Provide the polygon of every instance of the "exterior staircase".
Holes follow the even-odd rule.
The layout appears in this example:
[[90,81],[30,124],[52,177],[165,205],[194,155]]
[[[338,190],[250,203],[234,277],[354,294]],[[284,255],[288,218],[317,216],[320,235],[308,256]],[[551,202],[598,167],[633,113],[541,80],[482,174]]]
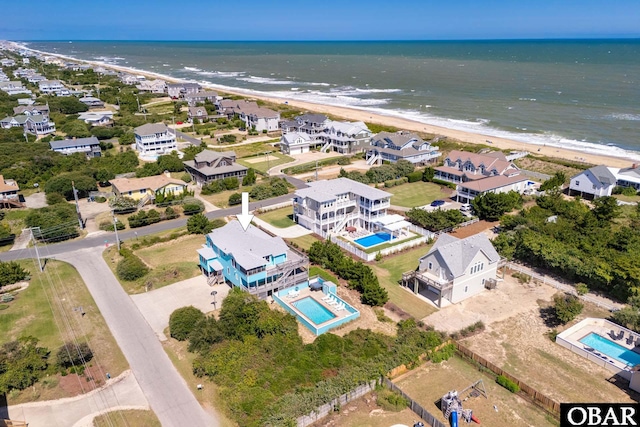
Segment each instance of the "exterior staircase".
[[367,158],[366,164],[368,165],[372,165],[380,160],[380,156],[377,154],[375,154],[368,159]]
[[333,228],[333,232],[338,232],[346,225],[349,220],[356,219],[358,216],[358,214],[349,214],[351,215],[347,215]]
[[330,142],[326,142],[322,147],[320,151],[324,153],[326,153],[331,147],[332,143],[329,141]]
[[137,209],[140,209],[148,203],[154,198],[152,195],[148,194],[149,195],[145,195],[142,199],[139,200],[137,205]]

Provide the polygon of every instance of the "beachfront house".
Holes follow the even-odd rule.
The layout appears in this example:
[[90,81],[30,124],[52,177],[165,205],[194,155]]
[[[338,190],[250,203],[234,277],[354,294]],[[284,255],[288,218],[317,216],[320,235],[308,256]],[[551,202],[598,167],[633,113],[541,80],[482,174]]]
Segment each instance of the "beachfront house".
[[52,151],[58,152],[64,155],[68,155],[80,152],[85,154],[88,159],[101,156],[101,149],[99,141],[95,136],[84,138],[77,138],[54,141],[49,142]]
[[501,258],[484,232],[462,239],[457,238],[448,234],[441,234],[429,252],[420,258],[417,269],[403,274],[402,285],[416,293],[426,297],[434,302],[438,307],[442,307],[443,299],[454,304],[480,293],[486,288],[494,288],[497,280],[497,269]]
[[302,284],[307,284],[309,280],[308,269],[309,261],[305,256],[290,249],[281,237],[273,237],[251,224],[245,231],[237,220],[233,220],[224,226],[214,230],[206,236],[206,242],[203,248],[197,250],[199,257],[199,265],[203,273],[208,279],[210,284],[219,283],[228,283],[262,299],[266,298],[275,292]]
[[230,177],[234,177],[241,181],[246,176],[248,168],[236,163],[236,155],[234,151],[220,152],[216,152],[209,150],[204,150],[195,156],[194,160],[183,161],[186,170],[191,176],[193,181],[200,186],[207,184],[214,181]]
[[515,191],[521,194],[536,184],[521,174],[519,168],[512,162],[508,160],[502,152],[493,152],[485,154],[472,153],[453,150],[445,157],[443,165],[435,168],[435,178],[457,184],[456,193],[456,201],[463,203],[470,203],[474,198],[487,192],[500,193]]
[[79,98],[79,101],[86,105],[90,108],[100,108],[104,107],[104,102],[98,98],[90,96],[85,96],[81,98]]
[[175,83],[173,84],[167,84],[167,90],[168,96],[174,99],[184,98],[187,95],[194,94],[200,91],[201,87],[198,83]]
[[13,59],[3,58],[4,59],[0,59],[0,65],[3,67],[11,67],[16,65],[14,60]]
[[140,82],[135,87],[141,92],[146,92],[160,94],[165,94],[167,86],[165,80],[156,79],[154,80],[145,80]]
[[141,81],[136,76],[129,74],[125,73],[121,73],[119,76],[120,81],[124,84],[127,85],[136,85]]
[[613,188],[617,185],[617,179],[613,172],[607,167],[603,165],[599,165],[583,171],[576,175],[571,177],[569,188],[569,195],[579,195],[583,197],[595,198],[607,196],[611,196]]
[[210,101],[208,102],[214,103],[219,97],[217,92],[211,91],[201,91],[201,92],[185,94],[184,98],[186,102],[187,102],[189,106],[195,106],[199,104],[205,103],[205,101]]
[[79,114],[78,119],[83,121],[88,124],[92,126],[109,126],[113,124],[113,112],[106,110],[104,111],[93,111],[81,113]]
[[295,222],[320,235],[325,235],[330,232],[335,234],[347,227],[352,227],[370,231],[375,231],[377,224],[387,216],[387,210],[390,206],[391,194],[386,192],[346,178],[338,178],[331,180],[323,180],[308,183],[308,188],[299,189],[294,193],[293,204],[293,218]]
[[20,105],[13,108],[14,115],[26,115],[28,116],[41,115],[44,117],[49,118],[49,114],[50,110],[48,105],[38,105],[35,104],[31,105]]
[[31,90],[24,87],[21,81],[0,81],[0,90],[1,90],[9,95],[26,94],[32,94]]
[[319,148],[322,152],[333,151],[345,154],[352,154],[364,151],[369,145],[372,133],[363,122],[345,122],[329,120],[326,116],[319,114],[303,114],[292,120],[286,120],[280,121],[279,126],[283,134],[280,146],[282,152],[289,154],[300,154],[306,152],[311,148]]
[[42,94],[53,94],[63,90],[66,87],[58,80],[45,80],[38,82],[39,89]]
[[280,113],[270,109],[247,104],[240,110],[238,114],[239,118],[245,122],[246,129],[258,132],[270,132],[277,131],[279,128],[278,124],[280,120]]
[[387,132],[380,132],[371,138],[370,147],[366,154],[367,164],[382,164],[383,161],[394,163],[400,160],[405,160],[415,164],[426,164],[435,161],[441,154],[438,148],[425,141],[416,134],[404,131],[400,131],[395,133]]
[[166,154],[177,150],[176,138],[174,133],[163,123],[156,123],[152,124],[145,124],[134,129],[134,132],[136,144],[136,150],[142,155]]
[[171,178],[169,173],[167,172],[161,175],[139,178],[117,178],[109,181],[116,196],[125,196],[138,201],[138,207],[142,207],[145,203],[153,202],[157,194],[161,193],[166,195],[171,194],[178,196],[182,194],[187,188],[187,183],[181,180]]
[[309,152],[312,142],[310,138],[307,134],[295,132],[290,132],[286,133],[283,133],[279,144],[281,152],[288,155],[302,154],[303,153]]
[[627,187],[631,187],[637,190],[640,190],[640,169],[638,164],[634,163],[631,167],[627,168],[609,168],[616,177],[618,186]]

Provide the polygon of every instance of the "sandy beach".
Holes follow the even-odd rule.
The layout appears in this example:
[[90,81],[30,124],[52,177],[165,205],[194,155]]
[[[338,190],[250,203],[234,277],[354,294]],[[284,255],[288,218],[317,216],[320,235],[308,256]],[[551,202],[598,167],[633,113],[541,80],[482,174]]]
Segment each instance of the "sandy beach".
[[[277,104],[282,104],[286,102],[289,106],[311,112],[323,113],[353,121],[361,121],[395,127],[400,129],[443,136],[466,143],[490,145],[500,149],[516,151],[528,151],[534,155],[546,156],[581,162],[592,165],[604,164],[613,167],[629,167],[634,161],[628,158],[598,155],[575,150],[550,146],[545,146],[475,133],[441,127],[401,118],[374,113],[354,108],[334,106],[319,104],[303,101],[256,95],[239,90],[220,89],[217,85],[200,83],[201,85],[228,94],[249,97]],[[30,49],[35,52],[71,61],[80,62],[154,79],[162,79],[172,83],[184,81],[183,80],[152,72],[107,64],[101,62],[83,60],[61,55]]]

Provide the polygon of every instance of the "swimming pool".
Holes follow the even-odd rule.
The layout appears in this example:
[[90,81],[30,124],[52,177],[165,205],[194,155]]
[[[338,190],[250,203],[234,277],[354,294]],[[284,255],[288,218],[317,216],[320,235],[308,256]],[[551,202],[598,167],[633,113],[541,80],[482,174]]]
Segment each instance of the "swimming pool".
[[375,234],[364,237],[354,240],[354,242],[361,246],[368,248],[391,240],[391,234],[384,232],[380,232]]
[[308,318],[317,325],[319,325],[332,319],[337,316],[330,311],[311,297],[307,297],[300,300],[290,303],[301,312]]
[[581,343],[594,349],[599,352],[600,352],[609,357],[617,360],[626,365],[633,366],[640,364],[640,354],[639,354],[593,332],[579,340]]

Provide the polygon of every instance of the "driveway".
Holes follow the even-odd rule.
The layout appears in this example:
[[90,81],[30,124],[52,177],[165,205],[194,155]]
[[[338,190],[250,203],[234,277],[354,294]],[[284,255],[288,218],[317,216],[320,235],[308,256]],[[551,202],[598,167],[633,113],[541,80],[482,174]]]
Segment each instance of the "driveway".
[[[149,325],[161,341],[167,341],[164,331],[169,325],[169,317],[174,310],[182,307],[193,306],[206,313],[221,307],[222,302],[227,295],[230,289],[226,284],[212,286],[208,285],[205,276],[199,276],[142,294],[132,295],[131,298]],[[212,291],[216,291],[216,305],[213,305]]]
[[312,231],[301,226],[297,224],[285,228],[281,228],[275,227],[259,218],[254,216],[253,221],[261,227],[265,229],[278,236],[285,238],[295,238],[314,233]]
[[10,420],[26,420],[30,427],[69,427],[92,426],[93,418],[101,413],[121,409],[149,409],[148,403],[134,376],[129,369],[116,378],[110,379],[104,387],[79,396],[51,401],[35,402],[9,406],[8,411]]
[[96,247],[56,255],[57,259],[68,262],[76,268],[84,281],[137,379],[139,384],[151,407],[164,427],[198,426],[207,427],[219,425],[219,420],[206,413],[196,400],[193,394],[168,357],[154,332],[129,296],[124,291],[102,257],[103,247]]

